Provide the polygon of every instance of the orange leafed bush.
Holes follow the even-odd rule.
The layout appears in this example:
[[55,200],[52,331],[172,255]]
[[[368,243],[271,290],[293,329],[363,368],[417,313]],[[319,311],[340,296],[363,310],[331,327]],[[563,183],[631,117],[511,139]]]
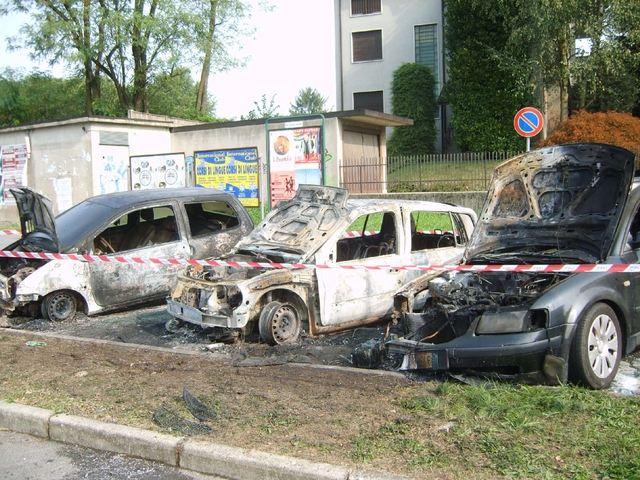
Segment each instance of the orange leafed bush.
[[609,112],[590,113],[585,111],[577,111],[567,120],[559,124],[555,132],[544,140],[537,143],[535,147],[540,147],[561,144],[587,142],[610,144],[626,148],[637,154],[640,153],[640,119],[627,113]]

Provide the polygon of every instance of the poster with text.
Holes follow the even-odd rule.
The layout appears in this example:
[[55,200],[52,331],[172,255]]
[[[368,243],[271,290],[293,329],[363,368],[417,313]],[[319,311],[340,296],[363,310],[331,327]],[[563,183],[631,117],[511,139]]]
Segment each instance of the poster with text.
[[0,172],[0,190],[2,194],[1,202],[5,204],[11,204],[15,205],[15,199],[9,189],[26,185],[27,144],[18,144],[16,145],[5,145],[0,147],[0,153],[2,158]]
[[258,158],[258,152],[257,147],[194,152],[195,166],[195,176],[196,186],[219,189],[232,194],[246,207],[259,207]]
[[186,184],[185,174],[186,170],[185,153],[174,153],[170,154],[130,156],[131,180],[131,189],[171,188],[184,187]]
[[287,130],[275,130],[269,132],[270,156],[270,177],[271,207],[275,206],[280,200],[285,200],[294,198],[298,185],[305,184],[322,185],[321,142],[321,127],[308,127]]

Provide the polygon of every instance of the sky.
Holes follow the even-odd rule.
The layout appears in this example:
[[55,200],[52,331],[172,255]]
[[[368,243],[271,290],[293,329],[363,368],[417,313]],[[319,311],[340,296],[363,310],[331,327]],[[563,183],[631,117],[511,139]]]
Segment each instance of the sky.
[[[222,73],[212,73],[209,84],[209,91],[216,99],[216,117],[237,119],[255,109],[254,101],[261,105],[261,96],[266,93],[267,106],[275,94],[275,104],[281,107],[275,111],[281,115],[288,115],[289,107],[300,90],[307,87],[316,88],[324,97],[328,97],[326,105],[330,111],[336,104],[334,12],[334,0],[317,0],[313,2],[303,2],[299,0],[268,0],[275,9],[267,13],[256,8],[258,0],[246,0],[254,6],[251,23],[256,27],[255,35],[242,40],[241,55],[251,57],[245,68]],[[23,68],[28,72],[35,66],[44,71],[51,71],[54,76],[65,76],[64,68],[59,66],[52,68],[46,63],[39,64],[29,61],[27,51],[6,52],[6,38],[17,34],[20,26],[29,21],[29,15],[11,15],[0,17],[0,71],[6,67]],[[199,79],[199,72],[195,72],[194,78]]]

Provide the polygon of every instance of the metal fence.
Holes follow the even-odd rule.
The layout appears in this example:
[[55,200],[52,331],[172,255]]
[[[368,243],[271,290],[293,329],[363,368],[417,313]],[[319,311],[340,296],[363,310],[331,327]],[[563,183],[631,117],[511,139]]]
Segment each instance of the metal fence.
[[403,157],[344,159],[341,168],[341,186],[348,189],[351,193],[410,192],[431,192],[482,191],[488,189],[494,167],[519,153],[503,152],[499,153],[490,152],[486,153],[465,153]]

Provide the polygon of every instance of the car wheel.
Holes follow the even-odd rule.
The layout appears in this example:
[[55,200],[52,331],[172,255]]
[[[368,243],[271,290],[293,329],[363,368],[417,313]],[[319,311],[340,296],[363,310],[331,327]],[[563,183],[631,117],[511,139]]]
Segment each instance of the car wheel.
[[593,389],[603,389],[609,386],[617,373],[622,353],[622,336],[619,322],[615,313],[609,306],[602,303],[598,303],[589,308],[579,321],[572,344],[569,361],[570,377],[574,382],[582,384]]
[[58,291],[47,295],[43,300],[41,306],[41,313],[44,318],[51,321],[65,321],[73,318],[77,309],[77,299],[70,291]]
[[274,345],[294,342],[298,338],[300,330],[300,316],[298,311],[295,306],[289,303],[283,303],[274,301],[266,305],[261,312],[259,322],[259,332],[262,339],[269,344]]

